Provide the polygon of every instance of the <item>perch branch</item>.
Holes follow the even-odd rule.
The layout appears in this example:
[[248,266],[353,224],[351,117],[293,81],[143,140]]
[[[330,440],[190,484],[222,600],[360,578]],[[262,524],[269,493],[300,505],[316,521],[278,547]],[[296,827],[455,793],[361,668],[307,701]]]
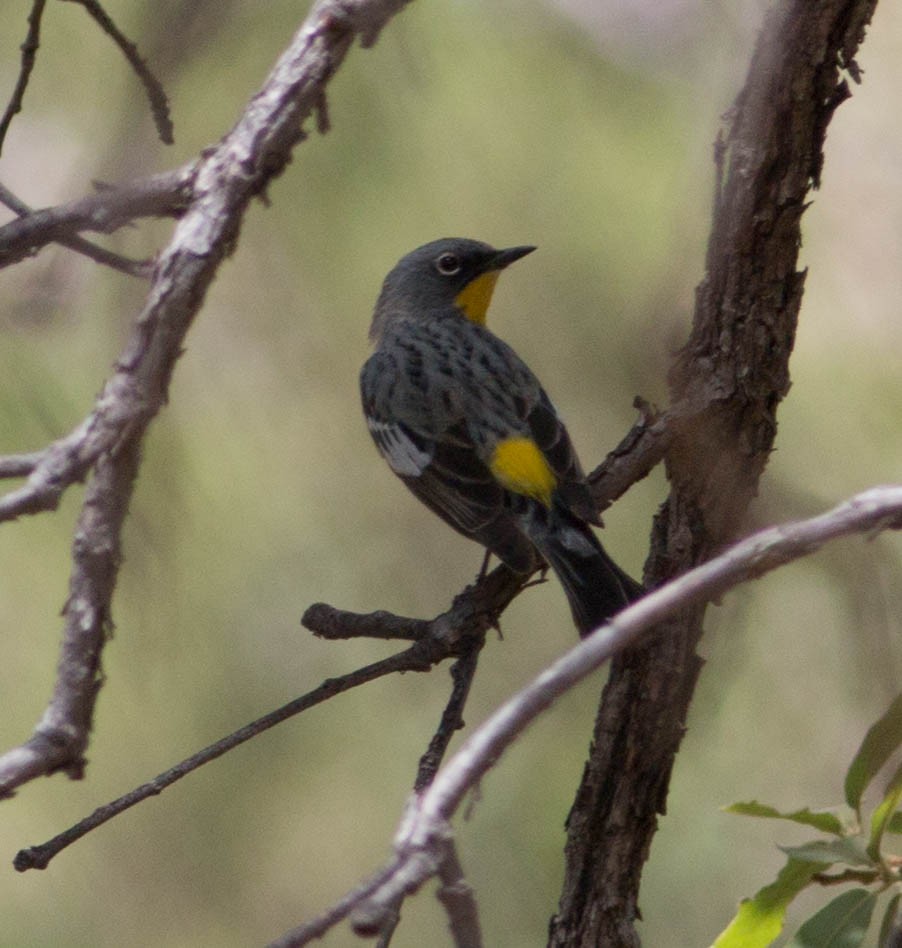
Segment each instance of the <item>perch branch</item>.
[[[140,802],[158,794],[190,773],[272,727],[339,694],[389,674],[412,671],[425,672],[446,659],[456,656],[465,670],[455,673],[455,689],[439,730],[443,735],[432,740],[450,740],[452,723],[457,721],[469,687],[466,669],[473,668],[487,631],[496,625],[500,613],[518,590],[520,581],[501,565],[486,578],[491,582],[470,586],[455,598],[450,609],[430,621],[422,620],[423,637],[403,651],[337,678],[325,680],[319,687],[252,722],[179,763],[150,781],[96,810],[87,817],[47,842],[20,850],[13,863],[19,871],[45,868],[54,856],[92,830]],[[317,620],[323,620],[331,629],[346,619],[353,627],[358,616],[318,604],[307,610],[302,622],[317,634]],[[390,628],[398,617],[382,612],[382,621]],[[418,779],[429,770],[429,763],[421,765]]]
[[517,737],[558,698],[614,656],[637,644],[646,633],[661,631],[663,620],[699,603],[715,600],[736,586],[818,550],[824,543],[856,533],[871,535],[886,529],[902,529],[902,486],[886,486],[865,491],[817,517],[760,530],[713,559],[653,591],[580,642],[509,699],[466,739],[428,788],[409,800],[395,840],[395,858],[376,876],[382,883],[347,895],[319,919],[291,931],[274,943],[281,948],[300,948],[349,915],[366,931],[368,919],[379,920],[379,908],[390,908],[437,873],[451,829],[450,822],[464,800]]

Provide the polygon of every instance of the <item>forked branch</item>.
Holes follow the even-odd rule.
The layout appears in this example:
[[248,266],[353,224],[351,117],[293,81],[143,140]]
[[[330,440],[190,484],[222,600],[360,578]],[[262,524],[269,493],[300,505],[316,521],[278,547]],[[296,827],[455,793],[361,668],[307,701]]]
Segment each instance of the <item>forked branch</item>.
[[736,586],[811,553],[830,541],[857,533],[872,535],[886,529],[902,529],[902,485],[875,488],[855,496],[820,516],[765,529],[740,542],[717,557],[652,592],[580,642],[509,699],[466,739],[463,745],[439,771],[431,785],[411,798],[397,832],[394,858],[373,877],[376,881],[346,895],[323,915],[281,936],[270,948],[298,948],[322,936],[327,929],[364,908],[361,927],[364,933],[377,929],[381,911],[395,911],[398,899],[410,894],[439,872],[451,833],[450,823],[468,794],[524,730],[557,699],[615,655],[636,644],[651,630],[659,630],[664,620],[692,606],[715,600]]

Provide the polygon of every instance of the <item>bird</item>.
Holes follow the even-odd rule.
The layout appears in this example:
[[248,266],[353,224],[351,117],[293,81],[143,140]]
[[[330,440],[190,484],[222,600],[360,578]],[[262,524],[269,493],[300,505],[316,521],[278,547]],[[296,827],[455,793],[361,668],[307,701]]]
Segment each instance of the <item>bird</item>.
[[506,267],[537,249],[533,245],[499,249],[481,241],[465,238],[443,238],[426,244],[405,255],[386,276],[375,306],[369,333],[373,351],[360,371],[360,391],[367,427],[383,459],[412,493],[457,532],[481,544],[517,574],[529,574],[548,564],[561,582],[580,636],[586,635],[642,595],[645,590],[608,556],[591,527],[602,524],[580,463],[563,421],[534,373],[512,349],[486,326],[487,313],[498,276]]

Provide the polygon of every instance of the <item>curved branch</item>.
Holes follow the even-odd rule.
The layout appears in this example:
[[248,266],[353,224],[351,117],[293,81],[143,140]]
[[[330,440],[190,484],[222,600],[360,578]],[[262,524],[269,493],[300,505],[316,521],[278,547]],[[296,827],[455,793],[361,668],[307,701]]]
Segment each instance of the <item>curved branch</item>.
[[89,14],[106,34],[110,37],[124,55],[145,89],[160,139],[165,144],[173,144],[173,126],[170,115],[168,101],[162,86],[140,55],[137,48],[118,28],[115,23],[97,0],[69,0],[84,7]]
[[47,0],[33,0],[32,7],[27,19],[29,25],[26,37],[20,48],[22,54],[18,79],[10,100],[0,121],[0,153],[1,155],[6,135],[13,119],[21,110],[24,97],[35,62],[40,43],[40,35],[41,21]]
[[[81,776],[100,676],[100,655],[110,623],[111,600],[120,562],[119,533],[130,499],[141,446],[148,425],[165,403],[169,383],[186,336],[222,261],[234,250],[247,206],[286,165],[302,134],[302,123],[321,107],[327,85],[357,37],[369,43],[406,0],[320,0],[234,128],[195,163],[150,181],[167,181],[166,193],[172,195],[173,177],[190,190],[190,198],[170,242],[157,261],[146,303],[91,416],[71,435],[53,447],[31,473],[25,486],[7,497],[2,511],[9,517],[54,505],[65,485],[93,470],[73,544],[73,564],[56,685],[50,704],[30,740],[0,758],[0,794],[7,794],[36,776],[62,770],[74,777]],[[89,209],[84,219],[96,225],[116,224],[124,217],[109,211],[120,195],[118,191],[97,204],[85,198]],[[159,195],[150,187],[149,213],[157,213]],[[35,227],[19,220],[6,227]],[[92,216],[100,207],[101,219]]]
[[416,890],[437,872],[450,834],[450,822],[470,792],[525,729],[556,700],[614,656],[635,645],[647,634],[662,633],[664,620],[698,604],[715,600],[731,589],[794,560],[809,555],[830,541],[857,533],[870,534],[888,529],[902,529],[902,485],[874,488],[853,497],[820,516],[759,531],[717,557],[648,594],[568,651],[508,700],[466,739],[461,747],[438,772],[431,785],[410,800],[396,837],[394,859],[375,876],[383,882],[344,897],[319,919],[302,926],[273,942],[281,948],[297,948],[322,935],[324,931],[365,905],[363,931],[370,931],[379,920],[379,906],[390,910],[398,899]]

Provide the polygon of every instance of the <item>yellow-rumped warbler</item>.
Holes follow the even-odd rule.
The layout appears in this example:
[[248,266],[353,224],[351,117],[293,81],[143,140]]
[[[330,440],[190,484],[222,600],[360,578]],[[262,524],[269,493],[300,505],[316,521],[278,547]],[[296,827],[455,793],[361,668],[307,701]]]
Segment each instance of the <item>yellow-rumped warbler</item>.
[[556,573],[568,597],[575,622],[582,635],[595,628],[643,593],[643,589],[608,557],[588,524],[600,524],[597,510],[564,424],[534,374],[514,351],[485,327],[486,314],[499,271],[536,248],[523,246],[500,250],[473,239],[447,238],[424,245],[401,259],[386,277],[375,308],[370,335],[376,349],[361,371],[361,393],[367,425],[383,457],[408,488],[426,505],[460,533],[483,544],[513,570],[528,574],[540,565],[537,551]]

